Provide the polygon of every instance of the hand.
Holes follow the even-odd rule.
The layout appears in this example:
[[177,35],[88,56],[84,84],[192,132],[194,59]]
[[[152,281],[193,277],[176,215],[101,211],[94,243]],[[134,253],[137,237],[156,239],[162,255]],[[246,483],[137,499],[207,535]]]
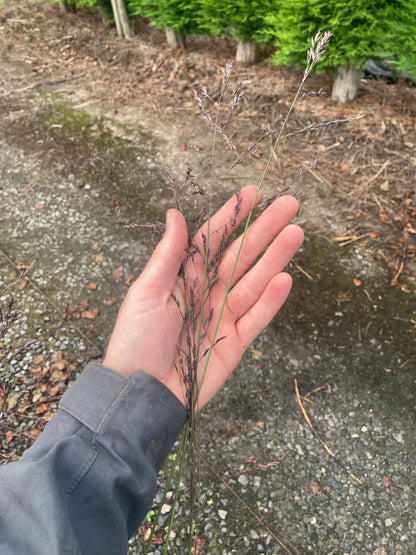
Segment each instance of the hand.
[[[188,346],[182,332],[185,297],[184,279],[178,275],[183,262],[188,285],[203,282],[204,262],[199,254],[185,262],[188,237],[185,219],[178,210],[168,210],[164,235],[139,278],[132,285],[120,309],[103,364],[127,376],[139,369],[152,374],[166,385],[186,405],[186,388],[175,366],[178,362],[178,343],[185,352]],[[268,324],[286,300],[292,285],[291,277],[282,271],[297,251],[303,240],[303,232],[297,225],[287,225],[298,210],[298,203],[294,197],[282,196],[264,211],[249,227],[239,258],[216,338],[225,337],[214,345],[198,399],[198,408],[202,408],[218,390],[236,367],[247,347]],[[219,249],[224,229],[235,216],[238,226],[247,216],[256,193],[256,187],[248,186],[242,189],[239,211],[234,213],[238,198],[234,195],[210,220],[209,254],[211,259]],[[218,280],[210,291],[209,308],[214,313],[205,338],[200,347],[201,356],[209,348],[227,287],[241,241],[241,237],[233,241],[226,250],[218,267]],[[203,250],[203,237],[207,235],[208,225],[206,222],[192,240]],[[198,367],[198,378],[200,381],[207,358],[201,358]],[[267,246],[267,250],[256,264],[252,265]],[[257,203],[262,198],[258,194]]]

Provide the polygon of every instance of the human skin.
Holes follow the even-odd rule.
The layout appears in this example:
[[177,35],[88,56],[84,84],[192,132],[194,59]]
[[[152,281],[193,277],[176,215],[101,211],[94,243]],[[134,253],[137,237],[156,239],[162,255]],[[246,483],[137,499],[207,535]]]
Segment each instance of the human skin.
[[[179,211],[172,209],[167,212],[165,232],[142,273],[130,288],[122,305],[103,361],[104,365],[127,376],[140,369],[153,375],[166,385],[186,407],[187,397],[183,379],[177,371],[178,359],[178,344],[186,352],[187,346],[182,334],[185,299],[184,281],[180,271],[182,263],[189,283],[203,284],[204,264],[202,255],[187,259],[188,233],[185,219]],[[283,271],[302,243],[304,234],[299,226],[289,223],[298,210],[298,202],[293,196],[282,196],[266,209],[249,227],[241,251],[221,318],[216,338],[225,338],[214,344],[205,373],[206,359],[202,357],[198,366],[198,383],[204,375],[198,398],[198,409],[202,408],[214,395],[234,370],[248,346],[269,323],[284,303],[292,286],[291,276]],[[210,259],[219,249],[224,227],[235,217],[238,225],[247,217],[256,195],[256,186],[243,187],[238,213],[235,209],[238,200],[234,194],[210,220],[209,247]],[[241,236],[231,243],[222,256],[218,269],[218,280],[211,289],[209,304],[214,316],[208,326],[208,332],[200,347],[200,353],[204,353],[210,346],[241,241]],[[193,242],[203,246],[203,236],[207,237],[208,227],[207,221],[193,238]],[[257,194],[256,203],[261,200],[261,194]]]

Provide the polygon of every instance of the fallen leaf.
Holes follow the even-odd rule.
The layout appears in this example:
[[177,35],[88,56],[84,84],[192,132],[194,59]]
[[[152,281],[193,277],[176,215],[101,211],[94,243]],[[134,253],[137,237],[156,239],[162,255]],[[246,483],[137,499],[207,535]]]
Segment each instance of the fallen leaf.
[[123,268],[121,267],[119,267],[113,271],[113,275],[114,279],[119,280],[123,274]]
[[94,262],[104,262],[106,259],[106,257],[102,255],[96,254],[97,255],[92,255],[91,257]]
[[60,386],[58,385],[54,386],[53,385],[50,389],[50,395],[53,396],[57,395],[58,394],[60,390]]
[[306,486],[307,490],[314,494],[316,494],[318,495],[322,493],[323,489],[322,485],[317,481],[313,480],[309,480],[306,484]]
[[382,482],[383,484],[386,488],[391,486],[393,484],[393,480],[389,477],[390,476],[384,475],[382,479]]
[[33,363],[37,365],[38,364],[39,364],[44,360],[44,356],[42,355],[38,355],[34,357],[33,362]]
[[54,364],[54,368],[58,370],[65,370],[68,366],[68,362],[65,360],[59,360]]
[[6,445],[10,443],[12,440],[14,436],[13,432],[10,430],[5,433],[5,441]]
[[152,538],[151,540],[151,544],[156,545],[163,545],[164,543],[164,541],[162,533],[155,533]]
[[115,298],[111,298],[109,299],[105,299],[103,300],[103,304],[107,306],[111,306],[116,300]]
[[43,414],[42,418],[44,422],[47,422],[52,419],[55,414],[55,413],[51,411],[47,411],[47,412]]
[[204,555],[205,551],[204,546],[205,548],[206,541],[204,537],[199,535],[195,535],[192,539],[192,546],[191,551],[192,555]]
[[102,353],[100,349],[96,346],[92,346],[92,347],[86,349],[82,351],[82,356],[86,359],[84,360],[89,361],[93,359],[96,359],[102,356]]
[[37,407],[35,411],[36,415],[39,415],[45,413],[47,410],[47,406],[46,404],[42,404]]
[[81,313],[81,316],[85,319],[95,319],[96,317],[99,313],[99,309],[98,308],[94,308],[90,310],[86,310]]
[[144,541],[146,541],[147,542],[150,536],[152,527],[147,524],[141,524],[138,530],[139,534],[143,536]]
[[128,286],[134,281],[135,277],[135,276],[131,274],[127,274],[126,279],[125,277],[124,283],[127,287]]
[[21,398],[21,394],[20,392],[16,392],[7,396],[7,406],[9,411],[13,409],[17,404],[20,398]]
[[240,430],[241,429],[237,426],[233,426],[229,427],[220,429],[217,430],[217,434],[223,439],[225,439],[232,436],[237,434]]
[[181,145],[179,150],[182,152],[186,151],[186,144],[183,144]]
[[354,285],[357,287],[361,286],[362,285],[362,281],[356,278],[354,278],[353,281]]
[[28,434],[31,439],[34,440],[38,438],[41,435],[42,431],[36,428],[32,428],[34,429],[29,430]]
[[62,360],[63,356],[62,350],[54,353],[51,358],[52,362],[56,362]]
[[87,289],[92,290],[98,289],[97,288],[97,283],[92,282],[87,285]]
[[249,351],[251,355],[254,360],[258,360],[262,358],[263,357],[263,353],[260,350],[253,348],[249,350]]
[[66,373],[64,373],[59,370],[56,370],[51,374],[49,382],[50,381],[52,383],[61,382],[59,381],[64,381],[70,376]]
[[19,290],[21,290],[21,291],[25,289],[25,288],[29,282],[28,278],[25,277],[21,282],[19,285]]
[[384,223],[388,222],[388,218],[384,210],[380,209],[379,212],[379,217],[380,221]]

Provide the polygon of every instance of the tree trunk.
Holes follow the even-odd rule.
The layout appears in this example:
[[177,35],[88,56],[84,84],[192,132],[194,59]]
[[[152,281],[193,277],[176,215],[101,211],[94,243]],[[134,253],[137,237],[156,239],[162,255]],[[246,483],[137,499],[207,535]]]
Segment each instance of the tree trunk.
[[131,38],[133,34],[132,30],[125,5],[124,0],[111,0],[111,1],[117,32],[119,37],[124,38]]
[[120,20],[122,25],[124,36],[126,38],[132,38],[133,34],[132,28],[129,17],[128,16],[126,5],[124,1],[125,0],[117,0],[118,7],[120,16]]
[[60,1],[59,4],[60,11],[63,13],[68,13],[75,12],[75,5],[70,3],[65,0],[64,1]]
[[177,31],[171,28],[166,27],[165,30],[166,38],[168,46],[172,48],[179,49],[184,49],[186,46],[186,41],[184,36],[183,36]]
[[237,44],[236,59],[237,62],[241,62],[249,64],[253,64],[257,61],[258,53],[258,49],[257,45],[249,41],[243,41],[239,40]]
[[332,90],[332,100],[338,100],[342,103],[354,100],[358,93],[361,76],[362,71],[352,64],[351,66],[339,66],[337,76],[335,79]]

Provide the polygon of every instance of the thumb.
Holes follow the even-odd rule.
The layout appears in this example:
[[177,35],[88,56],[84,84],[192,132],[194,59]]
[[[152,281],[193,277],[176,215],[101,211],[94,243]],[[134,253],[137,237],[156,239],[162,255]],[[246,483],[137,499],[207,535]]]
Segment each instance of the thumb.
[[140,277],[141,285],[145,285],[149,288],[163,290],[170,295],[177,278],[180,267],[186,255],[186,249],[188,245],[188,236],[186,222],[184,217],[178,210],[170,209],[166,215],[166,230],[161,240],[158,244]]

